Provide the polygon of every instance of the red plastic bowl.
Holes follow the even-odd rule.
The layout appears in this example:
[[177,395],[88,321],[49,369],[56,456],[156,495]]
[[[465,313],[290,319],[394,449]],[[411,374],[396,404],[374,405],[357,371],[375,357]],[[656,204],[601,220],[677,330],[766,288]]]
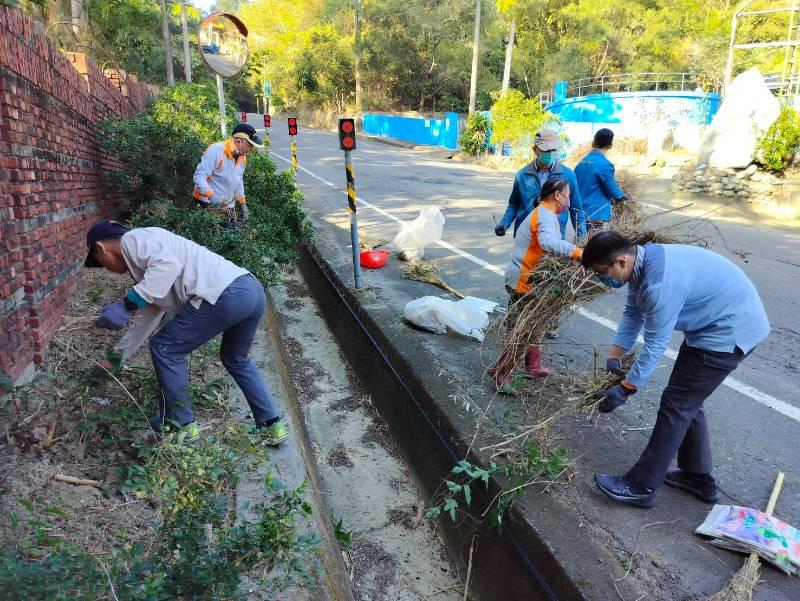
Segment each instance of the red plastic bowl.
[[383,267],[386,263],[389,255],[389,251],[383,250],[374,250],[370,251],[362,251],[360,254],[360,262],[361,266],[366,268],[375,269]]

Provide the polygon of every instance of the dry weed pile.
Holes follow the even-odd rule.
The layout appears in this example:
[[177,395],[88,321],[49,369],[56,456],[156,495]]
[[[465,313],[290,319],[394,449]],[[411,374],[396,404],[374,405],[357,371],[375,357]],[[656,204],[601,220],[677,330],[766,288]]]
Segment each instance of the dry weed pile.
[[451,287],[442,279],[436,266],[432,263],[421,260],[415,260],[410,262],[404,267],[403,274],[404,278],[434,285],[445,290],[458,298],[463,299],[464,295]]

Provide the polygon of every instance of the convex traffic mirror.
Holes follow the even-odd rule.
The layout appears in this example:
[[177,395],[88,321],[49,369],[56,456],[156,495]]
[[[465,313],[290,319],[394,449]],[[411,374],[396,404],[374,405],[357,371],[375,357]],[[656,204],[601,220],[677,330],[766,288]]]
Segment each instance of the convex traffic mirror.
[[211,70],[224,77],[230,77],[236,75],[243,67],[249,57],[249,47],[247,41],[248,31],[243,22],[233,15],[225,13],[214,13],[205,19],[200,26],[198,37],[201,56],[204,61]]

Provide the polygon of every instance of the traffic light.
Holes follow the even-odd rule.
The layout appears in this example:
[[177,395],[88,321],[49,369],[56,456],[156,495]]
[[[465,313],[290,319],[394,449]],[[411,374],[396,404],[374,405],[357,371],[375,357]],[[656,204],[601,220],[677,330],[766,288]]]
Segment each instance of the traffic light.
[[265,114],[264,117],[264,127],[266,128],[270,128],[271,126],[271,117],[269,114]]
[[298,134],[298,130],[297,123],[297,119],[293,117],[289,117],[287,121],[288,121],[288,125],[289,135],[293,136]]
[[241,121],[242,123],[246,123],[247,121],[247,114],[246,112],[242,112],[241,115]]
[[353,118],[344,118],[339,120],[339,125],[338,129],[339,135],[340,149],[344,151],[356,150],[356,144],[355,123]]

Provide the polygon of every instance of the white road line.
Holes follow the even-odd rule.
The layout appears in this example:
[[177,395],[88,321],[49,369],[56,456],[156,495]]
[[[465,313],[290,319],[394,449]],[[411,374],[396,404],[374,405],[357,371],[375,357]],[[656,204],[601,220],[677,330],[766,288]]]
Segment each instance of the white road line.
[[[779,413],[796,421],[800,422],[800,409],[786,402],[731,377],[724,379],[723,385]],[[444,241],[439,241],[439,245],[492,272],[499,275],[505,275],[503,270],[467,252]],[[607,328],[616,331],[618,324],[611,320],[601,316],[581,307],[576,310],[578,314]],[[401,219],[357,196],[357,201],[363,206],[374,210],[380,214],[398,223],[404,223]],[[301,170],[322,183],[345,194],[346,192],[332,183],[301,166]],[[669,347],[663,355],[674,361],[677,357],[677,352]],[[270,150],[270,153],[291,165],[291,160],[284,157]],[[638,342],[643,342],[643,338],[639,335]]]

